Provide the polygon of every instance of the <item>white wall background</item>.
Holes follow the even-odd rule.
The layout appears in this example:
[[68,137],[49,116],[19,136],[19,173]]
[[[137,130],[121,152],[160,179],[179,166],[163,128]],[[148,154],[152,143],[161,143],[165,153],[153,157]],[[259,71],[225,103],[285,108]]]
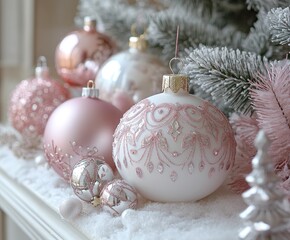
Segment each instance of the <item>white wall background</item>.
[[5,67],[30,67],[32,63],[33,49],[33,31],[34,23],[33,25],[34,17],[34,0],[27,0],[23,1],[17,0],[0,0],[0,12],[1,46],[0,44],[1,51],[0,66]]
[[[37,57],[43,55],[47,57],[49,66],[55,76],[54,65],[54,53],[57,43],[69,32],[75,29],[74,22],[78,0],[0,0],[0,122],[7,122],[7,107],[10,95],[16,84],[32,75]],[[0,208],[0,240],[24,240],[29,239],[24,234],[11,219],[4,215]]]
[[12,91],[17,83],[33,75],[36,62],[38,57],[42,55],[46,56],[52,75],[57,78],[54,66],[54,53],[57,45],[63,37],[71,31],[76,29],[74,23],[74,19],[77,9],[78,0],[0,0],[0,122],[7,122],[7,110],[8,100]]

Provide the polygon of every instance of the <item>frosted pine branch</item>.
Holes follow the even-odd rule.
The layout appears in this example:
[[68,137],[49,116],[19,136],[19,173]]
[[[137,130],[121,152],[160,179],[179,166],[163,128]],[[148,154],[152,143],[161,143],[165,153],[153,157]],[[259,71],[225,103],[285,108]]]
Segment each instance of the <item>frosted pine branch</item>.
[[288,47],[283,46],[279,45],[273,43],[271,39],[271,35],[268,22],[266,18],[267,14],[262,11],[258,14],[258,20],[251,29],[250,33],[242,44],[243,48],[243,50],[247,51],[254,52],[262,56],[264,56],[270,59],[280,60],[285,58],[285,56],[289,51]]
[[99,20],[102,26],[103,30],[115,40],[121,48],[127,48],[128,44],[129,37],[131,36],[131,28],[132,24],[142,21],[146,27],[148,23],[148,16],[157,11],[154,7],[149,8],[143,7],[133,4],[127,4],[128,1],[120,0],[108,0],[104,1],[100,0],[81,0],[79,6],[79,19],[89,15]]
[[222,98],[226,106],[231,107],[234,111],[246,113],[252,111],[249,90],[251,81],[255,81],[256,73],[265,71],[265,66],[268,62],[267,59],[253,53],[229,49],[225,47],[221,48],[212,48],[203,46],[192,51],[187,58],[185,66],[183,70],[190,77],[190,88],[199,88],[203,91],[209,94],[214,101],[221,101]]
[[84,17],[88,16],[95,17],[98,21],[99,19],[99,17],[97,13],[98,9],[97,7],[98,5],[98,1],[100,0],[79,0],[78,6],[77,9],[77,14],[75,18],[75,22],[77,26],[81,27],[83,24]]
[[212,16],[210,20],[210,23],[221,28],[228,26],[233,26],[238,30],[247,33],[255,20],[256,20],[256,13],[253,11],[249,11],[246,4],[245,0],[234,0],[236,1],[228,0],[212,0],[213,8],[212,12]]
[[151,45],[161,47],[164,55],[167,59],[171,58],[174,53],[175,49],[176,28],[179,24],[179,48],[180,52],[189,47],[197,47],[200,42],[206,45],[212,45],[218,41],[219,43],[219,35],[220,31],[216,27],[208,25],[198,18],[192,17],[190,22],[189,20],[181,15],[177,14],[173,16],[171,11],[160,12],[151,22],[148,31],[148,38]]
[[286,7],[290,5],[290,1],[288,0],[247,0],[248,8],[251,9],[260,10],[262,9],[268,11],[273,8],[282,7]]
[[198,17],[185,15],[188,13],[181,14],[180,12],[173,12],[170,10],[158,13],[156,17],[151,20],[150,25],[148,31],[148,38],[151,45],[161,47],[163,50],[163,55],[168,59],[172,57],[175,51],[175,47],[176,29],[178,24],[180,30],[179,35],[179,49],[181,53],[187,48],[196,48],[199,44],[203,44],[209,46],[220,46],[229,45],[235,48],[240,46],[241,42],[245,36],[241,32],[235,31],[230,28],[226,28],[222,30],[208,23],[203,19]]
[[272,35],[272,41],[280,44],[284,45],[288,44],[290,47],[290,8],[288,7],[284,9],[281,8],[273,9],[269,12],[267,16],[268,22],[270,26],[270,32]]

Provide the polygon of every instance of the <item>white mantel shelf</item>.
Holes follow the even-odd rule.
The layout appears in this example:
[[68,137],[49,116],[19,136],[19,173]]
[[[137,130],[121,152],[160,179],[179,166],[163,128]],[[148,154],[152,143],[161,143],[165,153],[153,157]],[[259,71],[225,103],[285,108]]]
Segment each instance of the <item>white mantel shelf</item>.
[[238,231],[243,225],[238,215],[246,206],[241,197],[230,192],[224,187],[208,197],[198,202],[182,203],[162,203],[142,202],[137,210],[129,210],[126,214],[119,217],[113,217],[101,209],[97,209],[88,204],[83,202],[83,212],[77,217],[69,221],[62,219],[58,212],[59,205],[64,200],[75,196],[70,186],[57,176],[53,169],[48,169],[43,165],[37,165],[33,159],[25,160],[17,158],[8,147],[0,145],[0,208],[5,212],[26,232],[30,239],[45,240],[57,239],[68,240],[76,239],[81,240],[127,240],[148,240],[162,239],[173,240],[190,240],[233,240],[238,239]]
[[0,204],[5,213],[11,217],[26,233],[31,239],[59,239],[68,240],[75,239],[85,240],[89,238],[75,228],[70,224],[62,219],[58,213],[42,201],[41,199],[28,189],[13,179],[0,168]]

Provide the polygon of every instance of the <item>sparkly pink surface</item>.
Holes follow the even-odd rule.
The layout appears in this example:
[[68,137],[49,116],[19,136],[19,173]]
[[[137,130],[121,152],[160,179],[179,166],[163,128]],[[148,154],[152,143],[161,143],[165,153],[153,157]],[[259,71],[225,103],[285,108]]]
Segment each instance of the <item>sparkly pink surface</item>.
[[[198,202],[178,203],[157,203],[145,201],[140,201],[137,210],[130,210],[125,212],[122,216],[114,217],[99,208],[95,209],[83,201],[83,211],[81,215],[73,219],[69,220],[73,227],[85,233],[92,240],[102,239],[111,240],[122,240],[126,239],[137,240],[165,239],[172,240],[186,240],[190,239],[207,240],[226,240],[232,240],[237,239],[239,229],[243,226],[238,216],[239,213],[244,210],[246,206],[240,196],[229,192],[224,186],[218,191],[206,198]],[[37,165],[32,158],[26,161],[20,158],[16,158],[13,153],[7,147],[2,145],[0,148],[0,168],[10,175],[13,179],[29,189],[53,209],[57,212],[60,204],[68,198],[75,197],[69,184],[63,181],[52,169],[48,169],[42,165]],[[0,125],[0,141],[1,139],[1,127]]]
[[31,78],[33,79],[24,80],[19,83],[16,87],[12,94],[10,102],[9,111],[8,115],[12,125],[21,133],[28,137],[33,136],[31,137],[42,135],[49,117],[54,110],[58,106],[62,103],[69,98],[69,94],[68,90],[59,83],[51,79],[37,78]]
[[57,108],[50,117],[45,130],[43,142],[44,142],[44,148],[49,164],[55,169],[58,174],[68,180],[73,166],[82,159],[88,157],[103,157],[106,162],[115,170],[115,166],[112,157],[112,144],[113,140],[112,135],[122,115],[120,111],[115,107],[108,103],[98,99],[80,97],[68,100]]

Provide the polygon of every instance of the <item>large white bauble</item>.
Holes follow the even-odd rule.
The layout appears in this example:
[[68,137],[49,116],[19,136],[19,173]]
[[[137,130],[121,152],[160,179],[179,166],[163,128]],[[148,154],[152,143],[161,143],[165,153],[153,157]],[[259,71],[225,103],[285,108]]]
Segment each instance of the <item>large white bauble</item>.
[[150,200],[168,202],[198,200],[214,192],[224,181],[234,163],[236,145],[231,127],[223,113],[210,103],[195,96],[191,95],[187,92],[187,78],[181,75],[167,75],[165,79],[165,92],[145,99],[135,105],[125,113],[114,134],[113,151],[113,157],[120,175],[142,195]]

